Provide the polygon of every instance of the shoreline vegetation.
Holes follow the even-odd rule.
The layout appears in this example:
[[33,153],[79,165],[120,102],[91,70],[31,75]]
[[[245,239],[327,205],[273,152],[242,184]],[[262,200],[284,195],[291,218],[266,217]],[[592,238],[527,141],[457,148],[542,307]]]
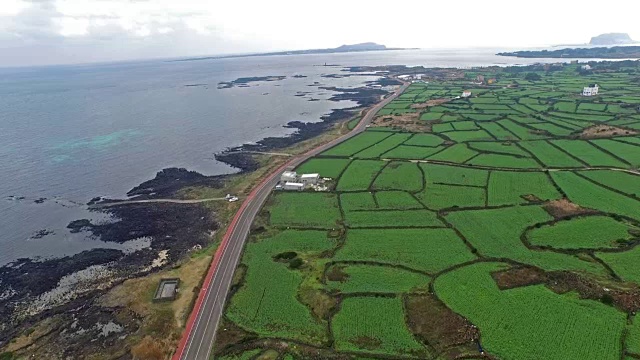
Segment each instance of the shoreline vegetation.
[[[228,222],[239,207],[239,203],[217,202],[190,204],[164,203],[140,203],[102,207],[98,206],[122,200],[96,197],[87,204],[94,211],[109,215],[117,221],[98,223],[79,218],[68,225],[72,232],[86,232],[103,241],[121,243],[136,239],[148,240],[150,246],[130,253],[109,249],[93,249],[71,256],[46,260],[22,259],[0,268],[0,283],[6,291],[0,294],[0,315],[5,320],[0,325],[0,354],[14,354],[51,358],[70,357],[79,358],[108,351],[113,357],[128,356],[143,349],[160,354],[170,354],[178,341],[203,277]],[[239,169],[237,174],[206,176],[186,169],[170,168],[158,172],[155,178],[142,183],[126,193],[130,200],[170,198],[184,200],[223,197],[226,192],[245,196],[261,178],[286,161],[287,157],[267,153],[274,150],[294,155],[302,153],[349,131],[348,125],[361,111],[374,104],[390,92],[369,85],[389,86],[400,82],[384,78],[359,88],[326,88],[340,92],[332,97],[332,101],[351,100],[358,104],[350,109],[336,109],[316,123],[293,121],[283,127],[298,129],[295,133],[287,136],[266,138],[252,144],[244,144],[215,155],[216,159]],[[164,277],[178,277],[182,279],[179,298],[171,303],[152,303],[151,298],[159,279]]]
[[498,56],[506,56],[524,58],[577,58],[610,59],[623,59],[640,58],[640,46],[615,46],[611,47],[572,48],[554,50],[524,51],[505,52],[497,53]]

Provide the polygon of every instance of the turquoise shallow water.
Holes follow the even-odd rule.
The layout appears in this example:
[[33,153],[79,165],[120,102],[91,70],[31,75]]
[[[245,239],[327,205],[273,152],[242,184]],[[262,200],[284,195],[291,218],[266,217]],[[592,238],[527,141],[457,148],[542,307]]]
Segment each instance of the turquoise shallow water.
[[[184,167],[207,174],[229,173],[235,170],[212,159],[216,152],[269,136],[282,136],[292,131],[281,127],[289,121],[315,121],[335,108],[354,106],[349,102],[327,102],[332,93],[318,86],[357,86],[373,77],[325,78],[323,74],[341,74],[341,68],[317,66],[326,63],[348,66],[396,64],[463,67],[511,63],[523,63],[528,60],[496,57],[491,49],[462,51],[395,51],[348,54],[259,57],[233,59],[181,62],[151,61],[147,62],[9,69],[0,69],[0,266],[21,257],[68,255],[96,247],[115,247],[82,234],[71,234],[65,227],[70,221],[91,216],[83,204],[96,196],[123,197],[127,191],[167,167]],[[247,88],[217,89],[217,83],[242,77],[284,75],[286,80],[256,83]],[[39,239],[33,238],[34,233],[46,229],[52,233]],[[311,92],[306,98],[293,96],[299,92]],[[39,203],[33,202],[41,198],[48,199]],[[321,100],[309,102],[310,97]]]

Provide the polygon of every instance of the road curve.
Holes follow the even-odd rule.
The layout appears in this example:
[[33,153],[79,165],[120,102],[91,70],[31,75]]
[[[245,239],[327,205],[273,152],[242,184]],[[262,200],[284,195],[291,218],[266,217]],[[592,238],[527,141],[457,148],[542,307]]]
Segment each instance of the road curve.
[[312,157],[330,148],[355,136],[365,130],[379,110],[402,93],[410,85],[406,82],[395,92],[368,110],[360,122],[351,132],[296,157],[271,173],[249,194],[232,220],[215,255],[204,281],[193,310],[187,322],[186,328],[178,347],[172,358],[174,360],[209,360],[219,322],[224,310],[225,303],[236,267],[240,259],[245,241],[248,236],[251,224],[279,179],[281,173],[284,169],[297,166]]

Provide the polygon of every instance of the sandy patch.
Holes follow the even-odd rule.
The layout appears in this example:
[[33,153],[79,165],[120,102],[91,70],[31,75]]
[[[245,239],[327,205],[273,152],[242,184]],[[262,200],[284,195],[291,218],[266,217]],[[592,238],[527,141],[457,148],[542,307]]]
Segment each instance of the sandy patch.
[[578,137],[582,139],[586,139],[607,138],[618,136],[625,136],[636,135],[640,132],[630,129],[625,129],[618,127],[608,125],[600,124],[602,125],[597,125],[586,128],[580,133]]

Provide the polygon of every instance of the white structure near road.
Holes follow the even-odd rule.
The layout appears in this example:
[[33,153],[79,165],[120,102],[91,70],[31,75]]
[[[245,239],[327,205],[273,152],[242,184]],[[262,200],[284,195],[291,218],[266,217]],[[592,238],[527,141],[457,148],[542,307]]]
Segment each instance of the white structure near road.
[[463,92],[461,96],[463,97],[461,98],[467,98],[471,96],[472,95],[471,91],[466,90],[464,91]]
[[586,64],[587,65],[583,65],[582,68],[581,66],[582,70],[586,70],[587,71],[592,69],[590,65]]
[[582,94],[582,96],[594,96],[598,95],[599,89],[598,85],[596,84],[591,84],[587,87],[584,87]]
[[314,185],[318,184],[320,177],[320,175],[316,173],[312,174],[302,174],[300,177],[300,182],[304,184],[305,186]]
[[298,179],[298,175],[296,172],[292,171],[286,171],[282,173],[280,180],[282,183],[291,182],[296,182]]
[[284,190],[295,191],[300,191],[304,190],[305,186],[303,183],[290,182],[286,182],[283,187]]

